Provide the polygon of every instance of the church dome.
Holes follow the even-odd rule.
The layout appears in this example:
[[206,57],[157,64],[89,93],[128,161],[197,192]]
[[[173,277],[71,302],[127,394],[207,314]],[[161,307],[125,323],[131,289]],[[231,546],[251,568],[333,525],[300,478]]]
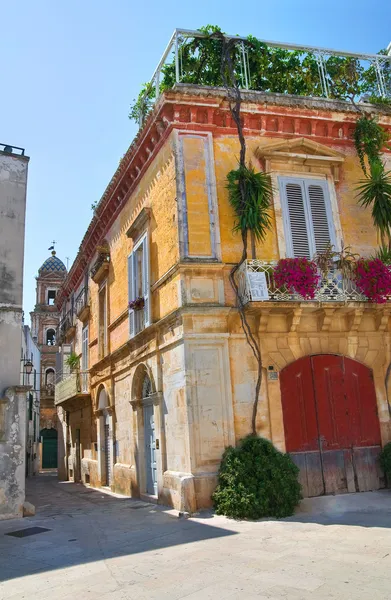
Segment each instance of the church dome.
[[63,262],[56,256],[56,253],[53,249],[52,256],[45,260],[45,261],[42,265],[39,270],[39,275],[42,275],[50,273],[66,273],[67,271],[65,266]]

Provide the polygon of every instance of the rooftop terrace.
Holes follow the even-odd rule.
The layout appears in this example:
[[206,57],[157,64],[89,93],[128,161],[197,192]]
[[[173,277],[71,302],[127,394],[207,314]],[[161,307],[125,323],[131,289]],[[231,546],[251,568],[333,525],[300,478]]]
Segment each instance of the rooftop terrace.
[[[354,103],[362,100],[373,103],[391,104],[391,46],[377,54],[363,54],[332,49],[300,45],[257,39],[251,36],[246,37],[225,35],[226,40],[236,40],[231,55],[238,86],[243,90],[258,91],[335,99],[350,100]],[[164,91],[173,88],[175,84],[183,83],[219,87],[223,85],[220,68],[222,41],[218,28],[209,26],[197,31],[179,29],[175,30],[149,82],[144,85],[138,98],[131,107],[130,118],[138,121],[141,127],[148,113]]]

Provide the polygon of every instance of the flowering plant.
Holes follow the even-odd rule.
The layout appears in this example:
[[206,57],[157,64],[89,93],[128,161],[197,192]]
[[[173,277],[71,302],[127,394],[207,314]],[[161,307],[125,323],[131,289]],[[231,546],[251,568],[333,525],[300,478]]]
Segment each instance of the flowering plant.
[[379,259],[366,259],[362,258],[357,261],[355,273],[355,281],[357,286],[364,295],[371,301],[375,303],[385,303],[391,295],[391,271],[390,267],[386,265]]
[[274,273],[274,280],[277,287],[285,287],[291,293],[297,293],[305,299],[313,299],[315,295],[315,291],[319,282],[320,278],[316,264],[312,261],[305,258],[287,258],[280,259]]
[[133,310],[141,310],[143,309],[145,305],[145,301],[143,297],[139,297],[134,300],[129,302],[128,307]]

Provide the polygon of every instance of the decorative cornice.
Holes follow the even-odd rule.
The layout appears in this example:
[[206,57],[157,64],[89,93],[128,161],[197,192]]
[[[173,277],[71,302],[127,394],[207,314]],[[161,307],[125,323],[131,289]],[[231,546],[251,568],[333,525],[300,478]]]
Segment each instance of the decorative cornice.
[[126,234],[129,237],[135,242],[140,235],[144,232],[150,220],[151,214],[151,209],[148,207],[144,207],[140,212],[132,224],[127,231]]
[[[146,171],[173,129],[210,132],[216,137],[236,134],[236,127],[231,116],[224,89],[178,84],[173,89],[163,93],[142,128],[138,133],[119,165],[96,208],[94,215],[80,245],[78,254],[57,296],[56,304],[60,310],[63,302],[80,283],[87,265],[91,262],[96,250]],[[245,135],[280,138],[299,137],[309,137],[315,142],[353,147],[353,134],[357,113],[349,102],[256,92],[243,92],[242,115]],[[363,110],[367,113],[380,115],[383,126],[391,131],[391,117],[375,106],[362,104]]]

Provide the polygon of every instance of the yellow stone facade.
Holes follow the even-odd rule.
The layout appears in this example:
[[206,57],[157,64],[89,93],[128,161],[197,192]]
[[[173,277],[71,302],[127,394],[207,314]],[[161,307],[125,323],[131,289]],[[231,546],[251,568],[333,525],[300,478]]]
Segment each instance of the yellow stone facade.
[[[190,90],[164,94],[139,138],[139,147],[131,148],[126,158],[130,166],[138,153],[143,137],[166,113],[166,127],[154,149],[145,155],[144,162],[119,210],[108,223],[96,245],[106,243],[110,254],[109,268],[103,282],[88,278],[89,317],[82,322],[79,318],[72,339],[67,339],[76,353],[82,355],[82,328],[88,325],[89,394],[61,395],[59,388],[56,393],[63,442],[59,457],[61,477],[79,480],[97,487],[107,484],[107,454],[110,461],[110,486],[113,492],[147,498],[190,512],[210,505],[219,463],[225,448],[250,432],[256,365],[243,333],[228,276],[233,265],[241,258],[241,236],[233,232],[234,217],[227,198],[226,174],[237,167],[239,145],[223,94],[198,91],[194,96]],[[356,116],[344,102],[297,99],[293,102],[254,94],[243,102],[248,162],[271,173],[274,186],[272,214],[273,226],[263,244],[256,244],[256,257],[270,261],[287,255],[277,178],[281,175],[318,178],[327,182],[337,240],[363,256],[371,256],[378,242],[369,211],[357,206],[355,187],[363,177],[350,135]],[[383,444],[391,439],[386,378],[390,357],[389,306],[375,306],[366,302],[300,302],[251,302],[247,310],[253,331],[260,340],[264,369],[257,424],[258,433],[272,440],[279,449],[286,449],[279,380],[267,378],[270,367],[277,372],[299,357],[321,353],[341,354],[358,360],[373,369]],[[129,335],[128,257],[141,235],[147,235],[149,250],[150,324],[133,337]],[[143,382],[146,374],[151,380],[150,398],[156,437],[156,494],[147,494]],[[99,294],[106,294],[106,349],[99,355],[99,327],[103,325],[99,310]],[[77,286],[69,283],[62,301],[62,309],[70,307],[72,293],[77,297],[84,280],[82,276]],[[84,271],[89,272],[96,259],[96,253],[88,259]],[[105,424],[109,432],[109,448],[103,441]],[[391,126],[391,118],[380,115],[384,125]],[[224,114],[225,130],[215,114]],[[75,265],[67,278],[70,283]],[[132,230],[137,218],[141,224]]]

